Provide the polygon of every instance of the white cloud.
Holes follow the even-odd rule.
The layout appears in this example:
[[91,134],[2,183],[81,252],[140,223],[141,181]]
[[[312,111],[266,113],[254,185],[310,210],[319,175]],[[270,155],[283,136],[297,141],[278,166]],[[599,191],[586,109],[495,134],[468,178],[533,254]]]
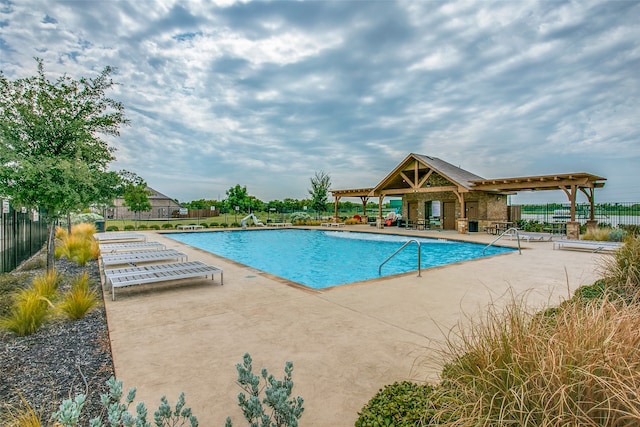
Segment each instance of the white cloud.
[[113,169],[127,168],[139,174],[158,190],[182,200],[217,196],[239,182],[260,199],[306,198],[309,177],[319,169],[332,175],[335,188],[374,186],[411,151],[440,157],[484,177],[570,172],[576,167],[610,178],[603,193],[640,199],[640,189],[630,194],[616,190],[616,181],[640,178],[635,166],[640,160],[640,131],[637,127],[637,113],[640,109],[640,27],[636,22],[640,9],[638,2],[574,2],[570,3],[449,1],[445,2],[294,2],[194,1],[44,2],[25,0],[0,13],[2,70],[10,79],[35,73],[34,55],[43,58],[48,75],[95,76],[106,64],[119,68],[115,78],[121,84],[110,95],[122,101],[133,124],[111,143],[118,148]]

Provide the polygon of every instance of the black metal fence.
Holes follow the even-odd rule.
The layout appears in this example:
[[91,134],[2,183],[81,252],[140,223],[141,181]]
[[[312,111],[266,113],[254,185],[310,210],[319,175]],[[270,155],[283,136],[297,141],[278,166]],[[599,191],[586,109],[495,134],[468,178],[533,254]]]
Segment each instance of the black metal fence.
[[41,212],[24,209],[14,209],[7,200],[2,200],[2,214],[0,217],[0,273],[9,272],[16,268],[20,263],[29,258],[41,249],[47,240],[47,227]]
[[[640,225],[640,203],[634,202],[624,202],[622,203],[603,203],[595,205],[594,215],[599,224],[606,225],[615,228],[621,225]],[[535,205],[519,205],[520,215],[518,219],[529,220],[533,220],[544,223],[559,223],[566,222],[570,217],[570,205],[554,203],[553,204]],[[576,220],[583,224],[590,219],[590,205],[587,203],[576,205]]]

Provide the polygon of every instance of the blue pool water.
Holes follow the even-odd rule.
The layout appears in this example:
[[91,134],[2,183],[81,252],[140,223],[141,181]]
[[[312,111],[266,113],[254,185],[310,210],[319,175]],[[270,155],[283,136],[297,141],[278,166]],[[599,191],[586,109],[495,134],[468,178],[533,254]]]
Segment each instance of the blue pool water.
[[[511,251],[512,249],[494,246],[487,248],[485,255],[481,254],[485,245],[434,239],[382,234],[335,231],[285,229],[281,230],[257,230],[191,233],[174,233],[166,236],[189,245],[307,286],[317,289],[377,278],[379,265],[409,240],[416,239],[421,243],[421,268],[438,266]],[[382,267],[382,277],[417,270],[417,245],[411,244]]]

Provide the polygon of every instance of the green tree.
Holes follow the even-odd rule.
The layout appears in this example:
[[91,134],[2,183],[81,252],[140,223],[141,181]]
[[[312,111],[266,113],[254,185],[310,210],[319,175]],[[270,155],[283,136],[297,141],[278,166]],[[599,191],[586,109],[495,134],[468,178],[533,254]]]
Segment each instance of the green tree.
[[229,212],[235,212],[236,206],[240,207],[239,208],[240,212],[245,212],[248,206],[249,202],[248,194],[246,186],[242,187],[238,184],[235,186],[226,191],[227,198],[226,202]]
[[133,173],[124,171],[123,174],[124,185],[123,183],[122,195],[124,200],[123,205],[128,207],[130,211],[134,212],[136,230],[140,219],[140,213],[150,211],[152,207],[148,196],[152,193],[147,187],[146,182],[140,177]]
[[129,123],[124,114],[124,105],[104,95],[115,85],[110,76],[114,69],[106,67],[95,78],[74,80],[65,74],[52,82],[45,75],[42,60],[37,59],[37,75],[10,81],[0,70],[0,193],[9,197],[14,205],[44,209],[49,231],[47,266],[51,270],[54,266],[54,243],[53,236],[57,220],[70,212],[112,200],[117,195],[120,178],[117,173],[107,171],[108,164],[113,160],[113,150],[99,135],[119,136],[120,127]]
[[287,212],[291,212],[302,209],[303,205],[304,204],[300,201],[296,199],[289,198],[285,198],[283,201],[283,207]]
[[311,207],[317,212],[322,212],[326,210],[326,205],[328,201],[328,194],[331,184],[331,180],[329,175],[322,171],[320,172],[316,172],[314,176],[310,178],[312,188],[308,190],[312,201]]

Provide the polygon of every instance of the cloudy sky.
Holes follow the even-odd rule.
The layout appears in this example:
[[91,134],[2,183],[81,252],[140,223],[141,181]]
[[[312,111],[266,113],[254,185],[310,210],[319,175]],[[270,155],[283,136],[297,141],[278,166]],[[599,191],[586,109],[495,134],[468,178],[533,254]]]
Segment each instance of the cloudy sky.
[[[36,74],[35,57],[43,58],[47,75],[53,80],[63,72],[75,78],[94,76],[107,65],[118,67],[114,78],[121,85],[109,95],[123,102],[132,125],[122,129],[120,138],[108,140],[117,150],[112,170],[133,170],[157,190],[181,201],[225,198],[225,191],[238,183],[262,201],[287,198],[307,199],[311,176],[320,170],[330,174],[334,189],[373,187],[411,152],[438,157],[486,178],[495,178],[585,171],[608,178],[605,188],[595,194],[598,201],[640,201],[640,1],[492,1],[452,2],[418,1],[344,1],[276,2],[103,0],[99,1],[0,0],[0,65],[9,79]],[[514,201],[567,201],[563,192],[521,193]]]

